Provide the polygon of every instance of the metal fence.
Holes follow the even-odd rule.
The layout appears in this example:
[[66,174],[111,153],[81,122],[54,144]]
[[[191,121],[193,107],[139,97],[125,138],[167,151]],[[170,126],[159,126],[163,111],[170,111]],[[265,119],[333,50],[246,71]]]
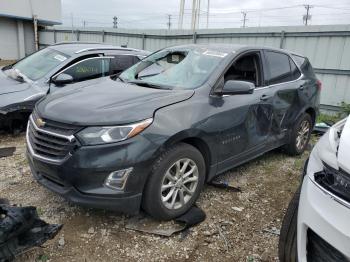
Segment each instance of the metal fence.
[[190,43],[231,43],[267,46],[286,49],[308,57],[313,65],[317,74],[323,85],[321,100],[322,107],[327,110],[337,110],[342,101],[350,103],[350,25],[327,25],[325,26],[311,26],[273,27],[249,28],[225,29],[217,29],[199,30],[195,32],[188,30],[141,30],[94,28],[76,28],[74,29],[61,27],[57,28],[47,28],[40,31],[39,37],[41,46],[46,46],[57,42],[68,41],[78,41],[101,42],[117,45],[125,45],[129,47],[154,51],[168,46],[185,44]]

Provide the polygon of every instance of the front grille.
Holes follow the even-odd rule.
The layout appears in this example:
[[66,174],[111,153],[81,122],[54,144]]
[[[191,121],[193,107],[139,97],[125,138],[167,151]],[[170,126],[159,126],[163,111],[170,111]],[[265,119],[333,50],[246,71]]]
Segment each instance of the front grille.
[[[45,123],[45,130],[51,132],[56,133],[61,135],[70,136],[77,132],[77,131],[82,128],[79,126],[71,125],[50,120],[46,119],[42,119]],[[39,118],[40,118],[37,112],[34,110],[32,114],[32,118],[35,123]]]
[[47,120],[43,120],[45,123],[45,125],[39,128],[36,123],[38,116],[35,112],[30,118],[28,125],[27,134],[27,142],[33,154],[41,158],[55,162],[60,162],[68,158],[70,154],[74,149],[76,145],[75,139],[73,135],[78,129],[78,127],[70,126]]
[[307,242],[307,261],[310,262],[323,262],[327,261],[332,262],[332,261],[336,262],[349,262],[349,259],[348,259],[341,253],[336,249],[324,240],[313,231],[310,229],[308,229]]

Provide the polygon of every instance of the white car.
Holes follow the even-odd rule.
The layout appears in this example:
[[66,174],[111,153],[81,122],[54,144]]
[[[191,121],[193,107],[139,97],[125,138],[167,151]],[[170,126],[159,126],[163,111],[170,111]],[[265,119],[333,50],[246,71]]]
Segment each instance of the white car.
[[339,122],[330,128],[326,134],[320,139],[313,149],[309,158],[305,165],[302,181],[302,184],[295,194],[288,208],[282,225],[279,246],[279,255],[280,261],[297,261],[301,262],[308,261],[350,261],[350,117]]

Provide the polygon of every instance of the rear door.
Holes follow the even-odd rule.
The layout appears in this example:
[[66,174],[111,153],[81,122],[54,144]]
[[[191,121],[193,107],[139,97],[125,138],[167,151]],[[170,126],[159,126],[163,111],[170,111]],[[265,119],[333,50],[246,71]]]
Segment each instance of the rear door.
[[293,125],[297,115],[299,114],[301,109],[299,91],[303,85],[303,80],[301,80],[301,73],[295,63],[288,54],[273,50],[264,50],[264,55],[267,72],[266,79],[271,93],[272,99],[273,115],[271,131],[272,135],[270,138],[273,141],[280,141],[286,136],[287,132]]

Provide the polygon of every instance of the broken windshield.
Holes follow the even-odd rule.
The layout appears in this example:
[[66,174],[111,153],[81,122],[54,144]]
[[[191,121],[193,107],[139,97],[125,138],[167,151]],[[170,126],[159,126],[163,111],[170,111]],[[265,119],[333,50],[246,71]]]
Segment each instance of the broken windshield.
[[14,74],[10,72],[13,71],[17,72],[17,75],[24,76],[33,81],[37,80],[43,77],[52,70],[68,58],[68,56],[50,48],[46,48],[39,51],[21,60],[12,66],[8,71],[8,75],[10,76]]
[[208,78],[222,60],[226,55],[228,54],[214,51],[210,51],[206,49],[183,49],[168,49],[162,50],[151,55],[124,72],[120,76],[120,78],[127,82],[135,83],[137,84],[139,80],[152,86],[167,87],[183,89],[193,89],[202,85]]

